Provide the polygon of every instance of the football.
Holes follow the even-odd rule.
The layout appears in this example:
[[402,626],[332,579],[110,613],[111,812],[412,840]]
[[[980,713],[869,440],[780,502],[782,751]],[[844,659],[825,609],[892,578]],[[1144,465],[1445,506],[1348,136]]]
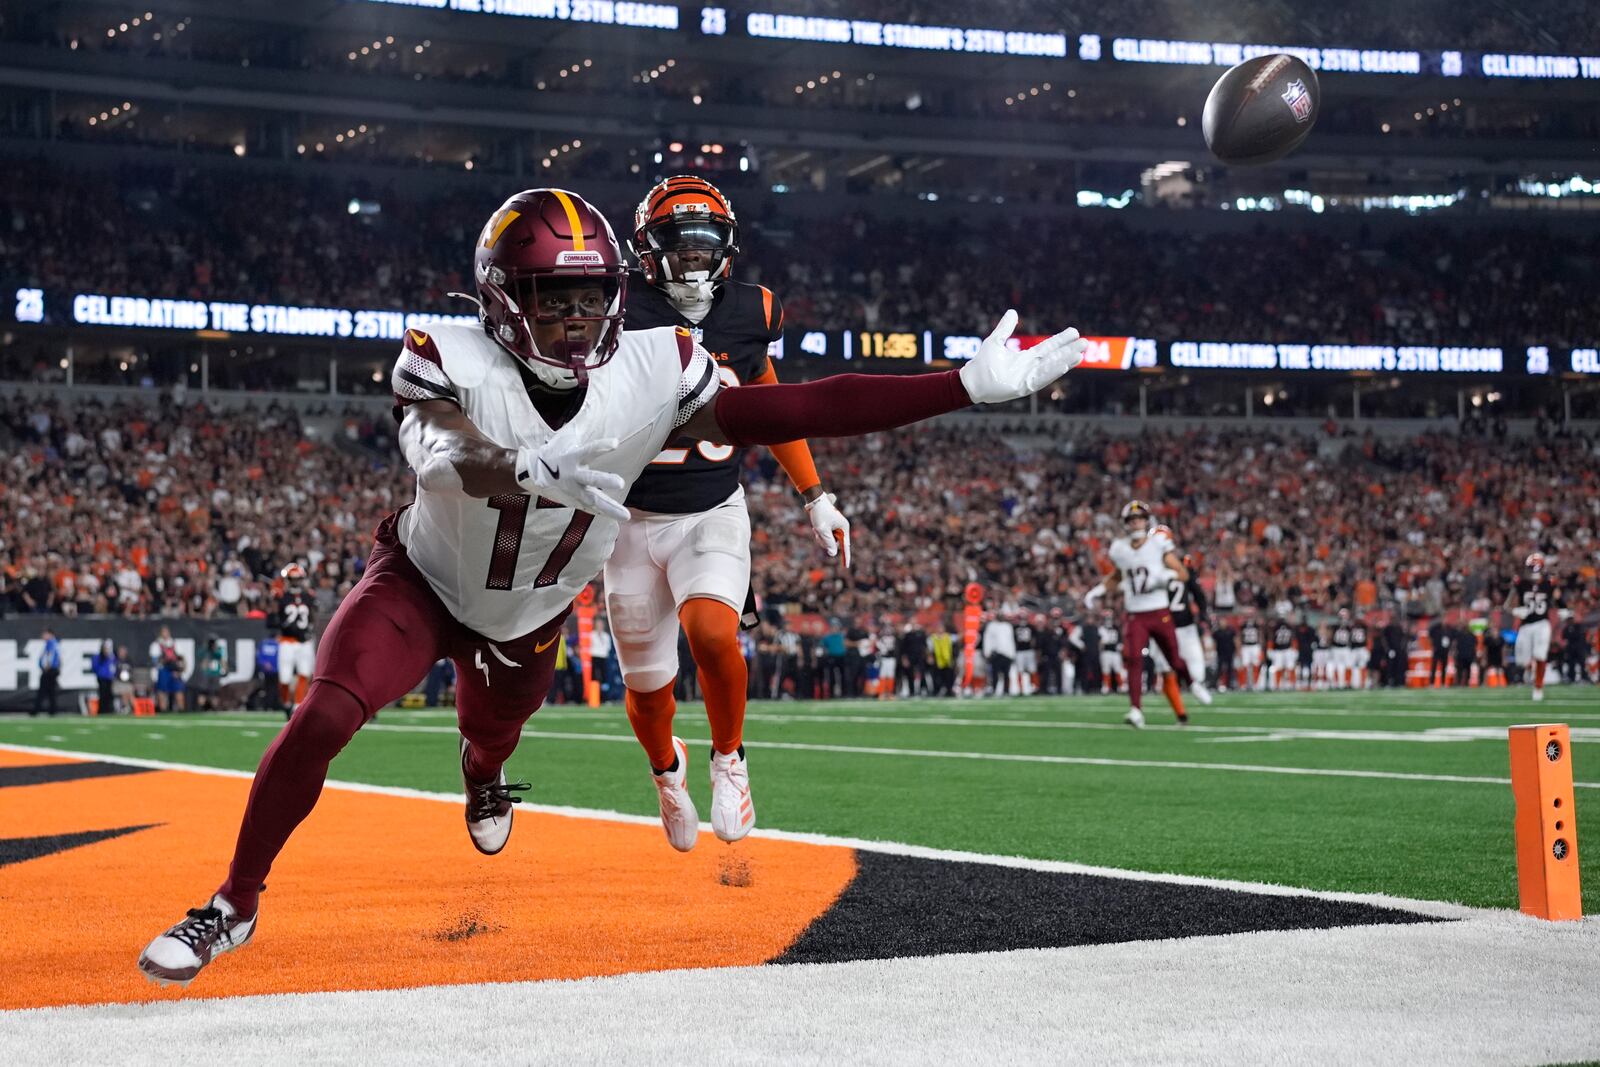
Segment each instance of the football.
[[1299,148],[1311,131],[1319,114],[1320,90],[1316,74],[1305,62],[1291,55],[1279,53],[1259,56],[1230,68],[1212,88],[1203,111],[1202,130],[1207,146],[1219,161],[1232,165],[1259,165],[1279,160]]

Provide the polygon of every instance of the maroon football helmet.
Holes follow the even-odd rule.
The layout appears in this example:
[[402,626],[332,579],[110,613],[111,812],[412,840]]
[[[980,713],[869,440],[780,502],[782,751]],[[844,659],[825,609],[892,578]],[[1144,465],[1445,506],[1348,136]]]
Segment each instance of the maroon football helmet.
[[[626,268],[620,247],[606,218],[579,195],[558,189],[542,188],[522,191],[509,198],[488,220],[475,247],[474,275],[482,320],[496,341],[536,373],[549,366],[570,372],[580,380],[613,357],[621,337],[626,285]],[[547,353],[534,341],[534,324],[599,322],[601,326],[595,342],[560,340]],[[598,286],[604,299],[582,303],[576,290]]]

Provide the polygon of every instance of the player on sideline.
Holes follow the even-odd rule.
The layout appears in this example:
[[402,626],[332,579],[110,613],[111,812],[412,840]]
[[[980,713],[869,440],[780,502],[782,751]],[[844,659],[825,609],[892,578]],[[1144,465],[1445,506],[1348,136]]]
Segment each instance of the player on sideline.
[[1544,684],[1552,635],[1551,612],[1556,610],[1562,618],[1566,617],[1562,592],[1547,574],[1545,557],[1536,551],[1525,558],[1526,575],[1516,580],[1504,606],[1519,620],[1514,649],[1515,661],[1526,673],[1532,667],[1532,700],[1538,702],[1544,699]]
[[1265,688],[1266,677],[1262,667],[1262,632],[1260,624],[1255,617],[1253,609],[1247,608],[1245,617],[1240,625],[1240,669],[1242,676],[1241,689],[1254,689],[1258,691]]
[[1351,648],[1351,660],[1354,676],[1360,680],[1356,687],[1365,690],[1368,686],[1368,667],[1370,660],[1370,642],[1367,624],[1364,616],[1357,616],[1350,625]]
[[1353,634],[1350,611],[1346,608],[1340,608],[1335,621],[1330,625],[1328,643],[1331,648],[1332,683],[1330,687],[1339,690],[1352,689],[1355,660],[1352,644]]
[[1269,658],[1270,668],[1268,674],[1269,683],[1267,689],[1278,690],[1286,688],[1285,677],[1289,680],[1291,689],[1294,681],[1296,657],[1294,628],[1288,618],[1280,615],[1272,622]]
[[[659,453],[632,486],[626,501],[633,517],[625,523],[604,572],[607,611],[617,643],[629,721],[650,763],[664,830],[671,847],[687,852],[698,841],[698,814],[687,786],[687,746],[673,733],[680,622],[691,648],[711,730],[712,829],[723,842],[741,840],[756,823],[741,735],[746,711],[747,667],[739,642],[741,615],[750,604],[750,523],[740,479],[744,450],[723,444],[677,437]],[[734,210],[718,189],[699,177],[676,175],[652,187],[636,209],[631,246],[642,268],[631,277],[625,328],[680,327],[689,330],[713,358],[723,387],[777,382],[768,347],[782,337],[783,307],[770,289],[729,279],[740,236]],[[814,533],[827,553],[850,561],[849,524],[825,491],[805,440],[770,447],[804,502]]]
[[1101,692],[1114,693],[1119,690],[1118,676],[1123,667],[1123,658],[1121,649],[1122,635],[1111,613],[1107,611],[1102,613],[1102,617],[1098,626],[1099,644],[1099,663],[1102,681]]
[[273,861],[318,800],[331,761],[375,711],[416,686],[441,657],[455,660],[467,832],[478,851],[493,855],[507,844],[519,784],[508,784],[503,767],[552,683],[557,646],[574,597],[598,575],[629,513],[620,500],[668,440],[680,434],[741,447],[790,441],[810,435],[852,436],[901,426],[979,403],[999,403],[1030,396],[1079,363],[1087,344],[1069,329],[1024,352],[1006,348],[1018,317],[1009,310],[969,363],[957,370],[909,376],[838,375],[814,383],[721,389],[711,356],[682,329],[623,331],[627,269],[609,223],[580,197],[556,188],[517,192],[489,218],[474,247],[474,268],[481,323],[409,330],[391,377],[402,450],[417,473],[416,502],[382,520],[362,579],[341,604],[321,640],[315,675],[305,700],[264,754],[252,785],[228,876],[208,902],[152,941],[138,960],[142,973],[159,983],[188,983],[219,954],[247,945],[258,924],[258,900]]
[[305,586],[306,570],[297,562],[292,562],[283,568],[280,575],[284,582],[284,590],[277,605],[278,645],[278,669],[280,704],[287,719],[298,703],[304,699],[315,669],[315,653],[311,639],[315,621],[313,600]]
[[[1169,535],[1154,526],[1151,509],[1141,501],[1133,500],[1122,509],[1121,518],[1128,535],[1112,542],[1109,555],[1116,570],[1086,595],[1084,604],[1091,609],[1100,596],[1121,588],[1124,596],[1124,662],[1131,708],[1123,721],[1138,729],[1145,723],[1141,705],[1143,678],[1142,660],[1145,648],[1154,641],[1183,684],[1204,705],[1212,702],[1202,679],[1194,678],[1179,652],[1170,606],[1168,581],[1186,582],[1188,576]],[[1174,708],[1179,724],[1187,722],[1187,715]]]

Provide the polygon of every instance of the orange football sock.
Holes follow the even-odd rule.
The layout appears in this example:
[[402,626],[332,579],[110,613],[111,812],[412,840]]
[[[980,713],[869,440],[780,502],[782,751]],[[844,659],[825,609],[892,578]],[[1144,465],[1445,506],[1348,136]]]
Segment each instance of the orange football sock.
[[300,675],[295,682],[295,703],[298,704],[305,700],[309,687],[310,679]]
[[1534,687],[1537,689],[1543,689],[1547,666],[1547,661],[1535,661],[1535,674]]
[[1174,673],[1168,673],[1163,676],[1163,691],[1167,700],[1179,719],[1187,718],[1178,680]]
[[675,712],[674,683],[669,683],[658,690],[645,692],[627,689],[625,693],[625,706],[630,724],[639,742],[644,748],[653,770],[664,771],[672,765],[676,757],[673,742],[673,720]]
[[705,598],[691,598],[682,605],[679,615],[698,669],[698,680],[705,704],[715,750],[724,755],[734,753],[742,743],[742,729],[746,710],[747,668],[738,640],[739,613],[726,603]]

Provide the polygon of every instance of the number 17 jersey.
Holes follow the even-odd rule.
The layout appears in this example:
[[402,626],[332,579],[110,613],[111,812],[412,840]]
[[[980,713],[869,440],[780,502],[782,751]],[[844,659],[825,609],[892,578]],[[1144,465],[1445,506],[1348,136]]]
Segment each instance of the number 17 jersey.
[[[707,353],[682,329],[624,331],[613,359],[589,373],[587,392],[575,414],[559,428],[552,428],[535,408],[513,357],[476,325],[434,323],[426,331],[409,330],[391,378],[398,420],[408,405],[425,400],[445,400],[458,405],[482,434],[505,448],[539,447],[559,436],[577,443],[615,437],[618,447],[591,461],[591,467],[617,474],[630,486],[673,434],[715,395],[719,377]],[[401,513],[395,530],[408,556],[455,619],[488,639],[502,642],[533,632],[561,613],[600,572],[619,535],[616,521],[517,492],[477,499],[460,492],[429,491],[418,486],[414,504]]]

